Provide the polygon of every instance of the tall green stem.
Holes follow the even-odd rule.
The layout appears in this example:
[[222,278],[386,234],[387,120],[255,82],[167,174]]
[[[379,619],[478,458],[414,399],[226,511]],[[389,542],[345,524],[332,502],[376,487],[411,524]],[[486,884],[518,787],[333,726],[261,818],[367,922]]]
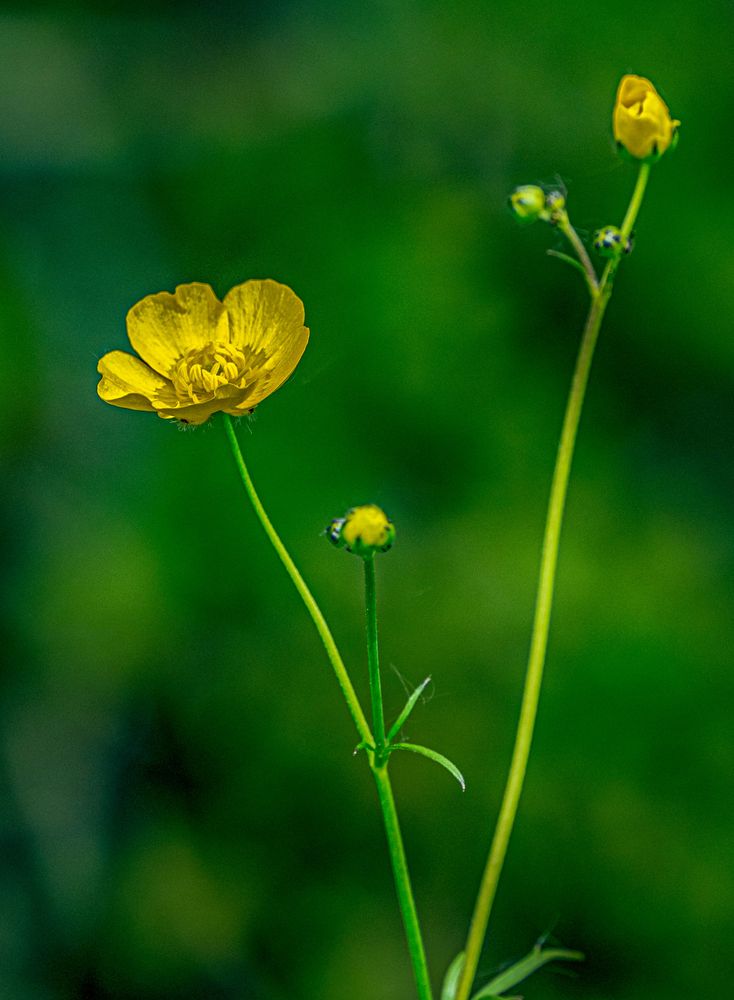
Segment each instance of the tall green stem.
[[361,739],[367,745],[373,745],[373,736],[328,625],[319,607],[269,519],[256,492],[236,436],[231,417],[223,412],[223,423],[240,477],[256,514],[264,530],[303,601],[315,625]]
[[[593,355],[603,317],[611,295],[613,282],[620,258],[619,254],[606,265],[597,294],[593,295],[578,354],[561,433],[549,499],[542,552],[530,650],[521,707],[512,758],[499,815],[474,910],[466,943],[464,962],[454,1000],[468,1000],[475,975],[522,790],[534,731],[548,639],[562,521],[575,442]],[[635,188],[622,227],[623,236],[629,236],[641,204],[649,174],[649,164],[641,164]]]

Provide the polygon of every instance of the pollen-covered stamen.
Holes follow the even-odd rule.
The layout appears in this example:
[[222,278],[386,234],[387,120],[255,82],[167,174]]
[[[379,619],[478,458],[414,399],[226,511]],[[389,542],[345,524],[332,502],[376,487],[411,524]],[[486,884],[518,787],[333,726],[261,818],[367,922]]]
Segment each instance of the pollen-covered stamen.
[[268,359],[263,352],[253,352],[246,348],[242,349],[227,342],[216,342],[208,345],[204,348],[191,351],[178,361],[170,377],[177,395],[184,401],[197,403],[209,399],[223,386],[231,385],[239,389],[244,389],[267,374]]

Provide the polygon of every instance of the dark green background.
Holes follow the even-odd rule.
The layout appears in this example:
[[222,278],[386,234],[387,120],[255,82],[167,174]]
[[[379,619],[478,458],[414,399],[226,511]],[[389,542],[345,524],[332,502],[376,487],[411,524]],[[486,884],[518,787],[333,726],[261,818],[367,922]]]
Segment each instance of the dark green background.
[[313,339],[294,377],[239,432],[267,508],[322,604],[361,691],[365,691],[359,563],[323,540],[323,525],[355,502],[378,501],[395,517],[399,543],[378,565],[387,712],[398,712],[407,685],[433,674],[432,699],[416,711],[408,736],[449,754],[468,776],[466,795],[439,768],[407,754],[392,767],[435,982],[461,945],[508,764],[524,671],[547,490],[586,297],[578,275],[543,252],[557,240],[546,227],[516,228],[504,205],[515,184],[563,179],[573,219],[584,235],[622,217],[635,172],[614,154],[609,116],[622,73],[649,75],[683,123],[679,149],[655,168],[631,260],[624,262],[598,351],[571,485],[544,695],[529,777],[481,968],[488,973],[547,933],[589,955],[572,976],[547,970],[521,988],[528,1000],[662,1000],[729,995],[734,931],[733,684],[734,198],[732,192],[732,3],[635,3],[368,2],[193,4],[4,4],[0,10],[0,452],[3,474],[3,671],[0,677],[0,996],[15,1000],[235,1000],[409,1000],[414,995],[369,773],[315,633],[246,503],[218,423],[186,434],[150,415],[111,409],[95,397],[96,361],[107,350],[126,347],[124,312],[142,296],[192,280],[209,281],[220,295],[247,277],[276,277],[303,297]]

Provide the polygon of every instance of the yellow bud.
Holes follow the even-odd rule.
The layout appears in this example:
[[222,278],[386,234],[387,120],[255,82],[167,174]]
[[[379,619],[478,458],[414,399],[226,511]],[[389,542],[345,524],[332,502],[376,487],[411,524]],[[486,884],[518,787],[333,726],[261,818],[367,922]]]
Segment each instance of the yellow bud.
[[382,509],[375,505],[371,504],[353,508],[342,518],[338,518],[332,521],[327,530],[327,536],[338,547],[346,547],[347,551],[363,557],[369,557],[376,552],[385,552],[392,546],[395,536],[394,526]]
[[613,115],[613,127],[615,140],[635,158],[652,161],[658,159],[674,142],[679,121],[672,119],[667,106],[649,80],[633,75],[625,75],[619,85]]

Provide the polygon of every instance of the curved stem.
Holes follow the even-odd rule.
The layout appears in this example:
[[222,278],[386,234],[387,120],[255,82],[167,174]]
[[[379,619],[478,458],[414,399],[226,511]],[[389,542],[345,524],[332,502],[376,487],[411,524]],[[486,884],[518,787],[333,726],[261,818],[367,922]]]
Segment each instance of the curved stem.
[[[372,749],[375,742],[327,623],[310,591],[271,523],[255,490],[229,415],[222,414],[225,430],[237,468],[248,496],[264,530],[308,610],[322,641],[361,739],[367,750],[368,760],[376,783],[396,889],[418,992],[419,1000],[433,1000],[424,948],[396,809],[386,763],[381,765]],[[365,561],[365,579],[367,603],[368,654],[373,708],[379,748],[385,745],[384,722],[379,676],[376,613],[376,596],[373,558]]]
[[376,752],[376,764],[381,765],[385,744],[385,727],[380,675],[377,624],[375,567],[374,553],[363,559],[364,568],[366,620],[369,677],[372,709],[372,723],[374,732]]
[[332,666],[361,740],[370,746],[374,743],[370,728],[327,623],[319,607],[269,519],[255,490],[235,433],[231,417],[223,412],[223,424],[237,468],[250,501],[263,528],[303,601],[312,619],[322,641],[328,658]]
[[[526,772],[536,718],[548,639],[562,521],[575,442],[592,359],[602,320],[611,295],[613,282],[620,256],[608,262],[597,293],[593,295],[579,350],[566,408],[550,493],[544,537],[530,650],[522,701],[512,758],[499,815],[474,910],[465,949],[465,957],[454,1000],[467,1000],[473,983],[500,876],[517,811]],[[622,227],[623,235],[629,235],[640,207],[649,173],[649,164],[641,164],[636,184]]]
[[400,829],[393,795],[386,765],[372,767],[383,817],[387,841],[397,894],[415,978],[419,1000],[433,1000],[425,953]]
[[584,271],[588,289],[592,299],[598,294],[599,288],[597,275],[586,248],[572,224],[565,210],[558,223],[559,228],[570,242],[579,259]]

